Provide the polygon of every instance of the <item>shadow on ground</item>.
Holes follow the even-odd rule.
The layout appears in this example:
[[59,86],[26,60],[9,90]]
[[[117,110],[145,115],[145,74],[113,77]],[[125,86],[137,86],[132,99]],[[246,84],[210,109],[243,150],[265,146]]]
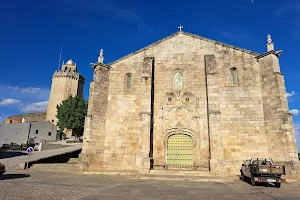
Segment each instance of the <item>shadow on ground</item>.
[[0,175],[0,180],[14,179],[25,178],[30,177],[30,175],[28,174],[2,174],[4,175]]
[[5,152],[0,152],[0,159],[9,158],[19,156],[29,155],[27,153],[19,151],[7,151]]
[[[274,184],[270,183],[255,183],[257,184],[254,186],[258,187],[256,186],[270,187],[275,187]],[[240,180],[247,183],[250,185],[252,185],[251,182],[250,178],[245,178],[245,180]]]

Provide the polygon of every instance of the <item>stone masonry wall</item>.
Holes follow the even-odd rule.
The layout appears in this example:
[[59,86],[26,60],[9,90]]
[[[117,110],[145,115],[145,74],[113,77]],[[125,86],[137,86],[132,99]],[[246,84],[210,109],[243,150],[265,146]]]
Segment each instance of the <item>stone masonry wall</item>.
[[[216,58],[219,70],[219,97],[221,117],[220,135],[222,133],[223,147],[224,168],[226,168],[228,174],[239,174],[239,170],[243,160],[249,159],[253,157],[268,157],[268,141],[265,135],[264,124],[264,116],[262,104],[261,85],[259,71],[259,67],[254,56],[242,52],[229,49],[219,49]],[[230,70],[234,66],[237,70],[237,83],[233,84]]]
[[[143,59],[139,60],[130,60],[127,62],[120,63],[116,66],[112,66],[110,77],[110,82],[108,98],[107,117],[107,124],[106,128],[107,136],[105,139],[105,155],[103,168],[119,170],[133,170],[137,169],[138,162],[137,157],[140,157],[141,147],[140,138],[142,137],[141,130],[140,101],[141,75],[141,71],[143,64]],[[132,80],[130,87],[130,89],[127,89],[127,74],[131,74]]]
[[279,61],[277,56],[273,53],[259,59],[259,62],[261,70],[261,76],[263,101],[263,105],[265,124],[266,134],[269,139],[268,147],[269,149],[269,155],[273,160],[281,162],[286,161],[293,161],[297,163],[298,159],[295,137],[291,115],[289,113],[283,74],[280,73]]
[[209,158],[209,166],[211,171],[220,173],[226,173],[224,167],[224,148],[222,138],[223,134],[221,128],[220,130],[221,125],[221,121],[220,114],[221,116],[220,107],[220,89],[219,78],[220,70],[217,64],[216,56],[212,55],[204,55],[205,61],[206,83],[206,89],[207,105],[208,133],[210,146],[209,153],[210,151]]
[[94,71],[94,80],[91,84],[89,100],[89,106],[87,116],[85,120],[84,139],[82,151],[82,155],[83,167],[87,170],[91,171],[96,170],[102,169],[105,163],[104,159],[105,145],[105,140],[107,136],[106,131],[107,123],[106,123],[108,103],[108,93],[110,70],[103,66],[97,66]]

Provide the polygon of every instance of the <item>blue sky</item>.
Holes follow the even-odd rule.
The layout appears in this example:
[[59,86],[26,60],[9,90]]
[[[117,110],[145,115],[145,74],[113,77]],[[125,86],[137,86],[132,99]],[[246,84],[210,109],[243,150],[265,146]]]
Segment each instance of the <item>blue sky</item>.
[[15,0],[1,0],[0,5],[0,114],[3,119],[10,115],[21,113],[42,111],[46,109],[51,83],[51,76],[58,66],[60,47],[63,47],[63,60],[67,61],[70,57],[77,63],[79,70],[86,78],[85,91],[85,96],[87,100],[89,83],[92,79],[93,70],[88,64],[97,61],[99,50],[103,48],[106,63],[114,60],[176,32],[179,25],[184,25],[184,31],[189,32],[258,52],[262,53],[266,51],[266,36],[270,33],[275,44],[277,50],[283,49],[283,53],[280,58],[281,70],[285,78],[290,110],[294,113],[293,120],[298,133],[298,147],[300,147],[300,88],[299,84],[300,66],[300,0],[252,0],[197,0],[193,1],[189,0],[153,0],[146,3],[142,1],[82,0],[55,0],[47,1],[29,0],[25,1]]

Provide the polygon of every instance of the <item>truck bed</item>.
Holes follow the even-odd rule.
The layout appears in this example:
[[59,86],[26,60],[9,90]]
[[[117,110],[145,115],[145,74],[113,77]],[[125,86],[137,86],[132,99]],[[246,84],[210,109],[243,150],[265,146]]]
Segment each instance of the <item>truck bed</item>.
[[273,165],[259,165],[253,164],[250,166],[250,170],[251,174],[255,174],[268,175],[284,175],[286,174],[285,170],[285,166]]

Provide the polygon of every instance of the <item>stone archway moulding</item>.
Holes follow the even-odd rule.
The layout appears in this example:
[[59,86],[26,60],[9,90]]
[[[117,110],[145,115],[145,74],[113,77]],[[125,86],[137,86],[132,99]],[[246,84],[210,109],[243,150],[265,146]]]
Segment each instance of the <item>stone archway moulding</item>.
[[164,140],[165,144],[167,143],[167,139],[172,135],[177,134],[185,134],[191,136],[193,140],[194,145],[195,144],[197,137],[194,131],[191,130],[186,128],[171,128],[173,129],[169,129],[164,132],[163,135]]
[[196,150],[197,138],[198,138],[194,131],[190,130],[191,129],[181,128],[172,128],[167,130],[163,133],[164,143],[164,162],[166,167],[167,165],[167,151],[168,139],[171,135],[180,134],[185,134],[191,137],[193,142],[194,150],[194,155],[196,154]]

